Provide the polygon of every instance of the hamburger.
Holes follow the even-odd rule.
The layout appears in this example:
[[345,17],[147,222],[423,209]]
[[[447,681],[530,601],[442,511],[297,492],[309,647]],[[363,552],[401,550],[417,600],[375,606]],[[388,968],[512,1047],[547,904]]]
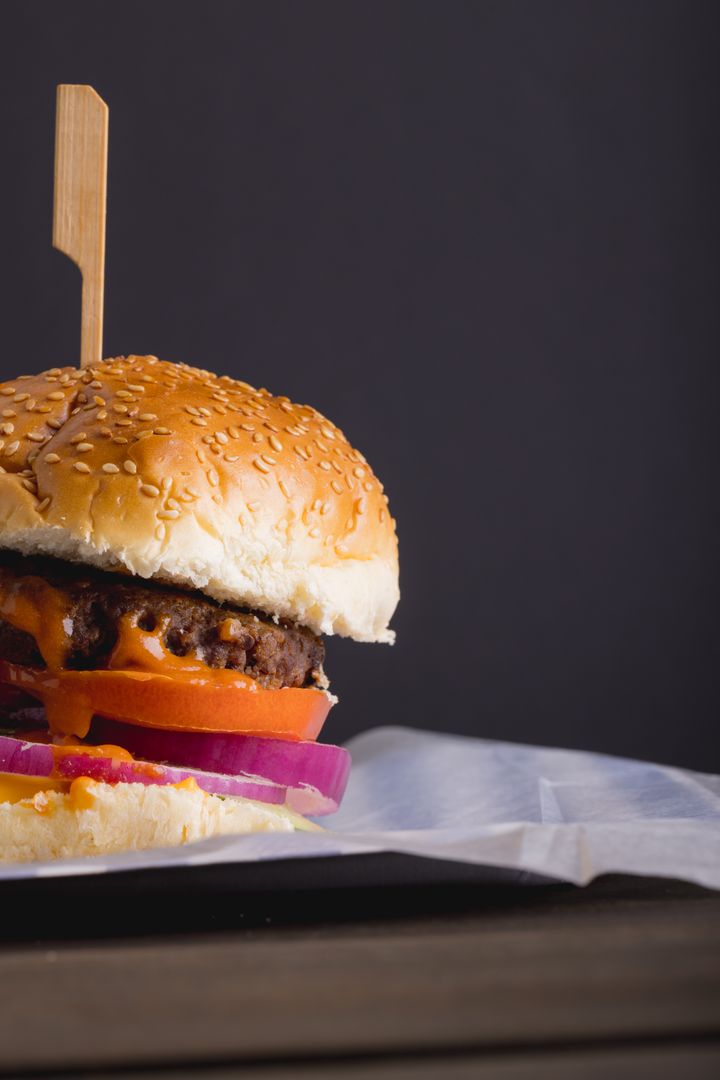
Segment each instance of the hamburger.
[[0,384],[0,859],[7,861],[54,858],[169,845],[225,833],[317,827],[307,820],[336,810],[348,778],[348,752],[317,740],[334,700],[323,667],[323,635],[339,634],[364,642],[393,642],[388,625],[399,598],[396,533],[382,487],[362,454],[319,412],[231,378],[145,355],[109,359],[91,368],[56,368]]

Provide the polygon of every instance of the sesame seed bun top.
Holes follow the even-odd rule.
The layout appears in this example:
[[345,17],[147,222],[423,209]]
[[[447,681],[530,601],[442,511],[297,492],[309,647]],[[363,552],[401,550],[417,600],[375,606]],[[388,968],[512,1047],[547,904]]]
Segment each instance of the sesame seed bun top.
[[362,455],[351,447],[342,432],[313,408],[296,404],[228,377],[146,356],[109,359],[90,369],[57,368],[0,385],[0,546],[29,554],[46,554],[195,588],[216,599],[231,601],[299,622],[319,633],[337,633],[365,641],[393,641],[388,624],[398,600],[397,540],[382,487]]

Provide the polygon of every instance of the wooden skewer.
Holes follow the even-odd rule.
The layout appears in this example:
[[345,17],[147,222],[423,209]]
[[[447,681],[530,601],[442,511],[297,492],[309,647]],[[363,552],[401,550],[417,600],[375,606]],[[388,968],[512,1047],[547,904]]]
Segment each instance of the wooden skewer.
[[102,360],[108,129],[108,107],[91,86],[82,85],[58,85],[57,90],[53,246],[68,256],[80,268],[82,279],[81,366],[85,368]]

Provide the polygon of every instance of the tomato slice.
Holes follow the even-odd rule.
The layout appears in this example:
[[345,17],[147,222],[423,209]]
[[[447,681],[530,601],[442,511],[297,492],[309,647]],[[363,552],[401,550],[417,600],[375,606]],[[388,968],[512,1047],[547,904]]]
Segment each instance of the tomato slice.
[[55,733],[86,737],[93,714],[145,727],[179,731],[240,733],[298,741],[316,739],[332,704],[332,697],[317,688],[266,689],[250,678],[228,670],[208,670],[207,674],[178,677],[132,670],[49,671],[30,668],[0,660],[0,682],[22,690],[43,702],[50,727]]

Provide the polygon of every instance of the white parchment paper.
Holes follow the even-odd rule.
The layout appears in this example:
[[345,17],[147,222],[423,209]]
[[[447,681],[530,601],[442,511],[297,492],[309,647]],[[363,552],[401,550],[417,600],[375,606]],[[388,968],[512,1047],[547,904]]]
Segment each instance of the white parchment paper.
[[325,821],[331,827],[321,833],[261,834],[213,839],[179,848],[55,862],[0,866],[0,879],[71,875],[147,868],[392,851],[538,874],[583,885],[601,873],[616,872],[674,877],[720,889],[720,777],[659,765],[582,752],[517,745],[392,727],[370,730],[347,744],[354,758],[351,780],[341,811]]

